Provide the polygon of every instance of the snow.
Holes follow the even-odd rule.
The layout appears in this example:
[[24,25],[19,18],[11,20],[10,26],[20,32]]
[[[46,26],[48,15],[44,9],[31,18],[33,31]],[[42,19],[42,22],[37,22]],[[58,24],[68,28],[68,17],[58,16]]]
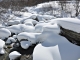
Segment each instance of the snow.
[[21,54],[19,53],[20,52],[14,51],[10,53],[9,56],[10,60],[13,60],[21,56]]
[[[3,47],[5,46],[5,43],[9,43],[8,44],[12,43],[11,46],[14,47],[14,45],[19,47],[19,42],[20,44],[23,49],[27,49],[28,48],[34,44],[38,43],[36,47],[34,48],[33,55],[33,60],[78,60],[80,57],[80,47],[71,43],[64,37],[59,35],[60,31],[61,33],[60,26],[61,26],[66,29],[71,30],[75,32],[80,33],[80,21],[79,16],[76,18],[66,18],[70,14],[65,14],[65,12],[63,11],[61,11],[61,15],[57,14],[57,10],[58,12],[59,13],[58,9],[59,9],[57,2],[55,0],[54,4],[53,2],[38,4],[37,6],[29,7],[25,7],[24,10],[28,10],[27,12],[25,11],[26,12],[16,11],[11,11],[11,10],[10,8],[6,14],[2,14],[3,16],[3,20],[5,21],[2,21],[7,23],[4,23],[8,25],[1,24],[3,23],[1,21],[0,28],[0,43],[1,41],[0,48],[0,54],[5,54],[5,51]],[[16,59],[16,58],[21,56],[20,52],[14,51],[9,54],[9,56],[10,60],[12,60]],[[49,5],[51,5],[53,10],[47,12],[42,10],[44,9],[43,4],[44,6]],[[8,38],[6,42],[5,42],[1,39],[6,39],[4,38]],[[16,34],[12,36],[13,37],[10,37],[12,32]],[[18,39],[18,41],[16,44],[16,39]],[[58,18],[60,17],[66,17],[64,18]],[[51,13],[52,15],[49,14]],[[56,12],[56,15],[55,13]],[[10,25],[12,26],[9,26]]]
[[20,24],[20,20],[11,20],[7,22],[7,25],[15,25]]
[[80,20],[76,18],[58,18],[56,19],[52,19],[51,22],[52,24],[56,23],[64,28],[74,31],[80,33],[80,27],[79,29],[80,25]]
[[38,36],[42,33],[33,33],[23,32],[19,34],[18,34],[17,38],[20,42],[22,39],[27,39],[29,41],[33,44],[35,44],[37,41]]
[[13,33],[17,34],[21,32],[21,30],[19,26],[20,25],[13,25],[9,27],[6,28],[8,29]]
[[4,28],[1,28],[0,31],[0,38],[4,39],[9,37],[10,35],[11,37],[11,33],[8,29]]
[[6,42],[6,44],[9,44],[17,42],[16,41],[13,37],[9,37]]
[[[75,45],[71,43],[65,38],[57,34],[55,34],[50,31],[44,31],[39,37],[39,38],[42,43],[41,42],[42,46],[43,46],[47,48],[52,47],[53,45],[53,47],[57,45],[58,45],[59,49],[58,49],[60,53],[61,59],[64,60],[77,60],[80,56],[80,52],[79,54],[80,48],[80,47]],[[39,55],[42,56],[44,54]],[[39,53],[38,51],[37,55]],[[34,50],[35,50],[35,49],[34,48]],[[36,48],[36,50],[37,50],[37,49]],[[43,51],[43,50],[42,49],[42,51]],[[46,54],[45,53],[45,55],[46,55]],[[53,57],[54,57],[54,56],[53,55]],[[45,58],[45,57],[44,56],[44,58]]]
[[5,46],[5,42],[1,39],[0,40],[0,54],[5,54],[5,50],[2,48]]
[[38,44],[35,48],[33,54],[33,60],[61,60],[61,57],[59,51],[58,45],[49,47],[42,46],[42,44]]
[[21,41],[20,44],[23,49],[27,49],[31,44],[30,41]]

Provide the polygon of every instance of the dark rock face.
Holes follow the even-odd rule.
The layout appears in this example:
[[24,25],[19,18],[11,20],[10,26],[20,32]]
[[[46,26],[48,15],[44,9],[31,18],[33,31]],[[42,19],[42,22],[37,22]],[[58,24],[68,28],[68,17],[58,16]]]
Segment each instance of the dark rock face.
[[60,26],[61,32],[59,33],[60,35],[66,37],[64,38],[69,39],[67,40],[74,44],[80,46],[80,33],[75,32],[64,28]]

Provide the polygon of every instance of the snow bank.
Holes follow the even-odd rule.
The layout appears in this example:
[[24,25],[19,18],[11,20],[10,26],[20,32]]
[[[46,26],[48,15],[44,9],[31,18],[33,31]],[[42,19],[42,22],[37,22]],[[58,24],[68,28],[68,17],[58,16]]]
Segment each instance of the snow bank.
[[59,51],[58,45],[49,47],[41,46],[43,45],[39,44],[35,47],[33,54],[33,60],[61,60],[61,57]]

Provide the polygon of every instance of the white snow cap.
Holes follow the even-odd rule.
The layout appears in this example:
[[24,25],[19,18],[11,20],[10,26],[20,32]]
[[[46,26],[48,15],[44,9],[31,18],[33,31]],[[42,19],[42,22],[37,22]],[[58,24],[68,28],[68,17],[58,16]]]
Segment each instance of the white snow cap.
[[14,51],[10,53],[9,56],[10,60],[14,60],[22,55],[18,52],[16,51]]
[[[58,45],[50,47],[46,47],[41,45],[42,44],[38,44],[34,49],[33,56],[33,60],[61,60],[61,58],[59,50]],[[46,54],[47,57],[45,57]]]
[[26,49],[31,45],[30,41],[21,41],[20,43],[22,48],[25,49]]
[[0,54],[5,54],[5,50],[2,48],[5,46],[5,42],[4,41],[0,39]]
[[8,29],[4,28],[1,28],[0,31],[0,38],[4,39],[9,37],[10,35],[11,37],[11,33]]

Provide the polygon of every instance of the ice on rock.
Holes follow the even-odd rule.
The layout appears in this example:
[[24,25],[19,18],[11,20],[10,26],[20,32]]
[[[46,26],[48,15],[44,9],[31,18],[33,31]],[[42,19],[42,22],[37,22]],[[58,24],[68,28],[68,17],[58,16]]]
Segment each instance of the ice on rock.
[[8,29],[4,28],[1,28],[0,31],[0,38],[4,39],[9,37],[10,35],[11,37],[11,33]]
[[5,54],[5,50],[2,48],[5,46],[5,42],[4,41],[0,39],[0,54]]
[[58,45],[49,47],[46,47],[41,44],[38,44],[34,49],[33,56],[33,60],[61,60],[61,58]]
[[10,60],[14,60],[22,55],[18,52],[16,51],[14,51],[10,53],[9,56]]
[[23,49],[27,49],[31,44],[30,41],[21,41],[20,44]]

